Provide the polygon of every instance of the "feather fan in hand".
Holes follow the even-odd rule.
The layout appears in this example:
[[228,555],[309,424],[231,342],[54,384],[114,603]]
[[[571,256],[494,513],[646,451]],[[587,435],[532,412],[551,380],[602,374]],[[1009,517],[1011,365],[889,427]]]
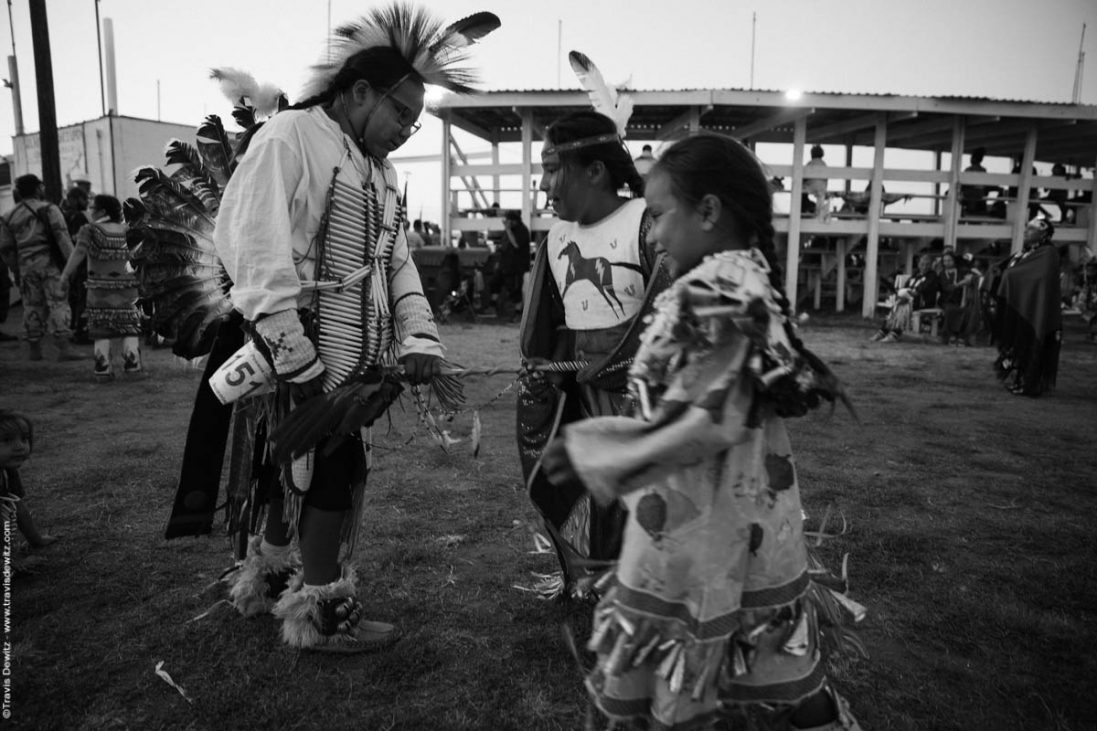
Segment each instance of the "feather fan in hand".
[[306,453],[320,442],[329,439],[325,452],[330,453],[348,436],[356,434],[362,428],[371,426],[388,408],[402,392],[403,386],[398,376],[377,369],[366,371],[331,391],[309,399],[291,411],[270,434],[272,457],[276,463],[287,462]]

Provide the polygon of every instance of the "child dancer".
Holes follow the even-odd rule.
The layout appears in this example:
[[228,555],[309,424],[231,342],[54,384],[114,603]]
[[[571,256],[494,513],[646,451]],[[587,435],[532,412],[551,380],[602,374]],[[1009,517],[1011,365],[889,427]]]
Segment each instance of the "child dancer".
[[29,420],[23,416],[5,409],[0,409],[0,513],[5,521],[14,520],[31,547],[42,548],[55,542],[58,538],[40,532],[34,522],[29,511],[24,502],[25,492],[19,476],[19,469],[30,456],[33,445],[33,428]]
[[[595,111],[581,111],[564,117],[548,127],[542,157],[544,175],[541,186],[559,219],[537,250],[521,325],[520,348],[523,362],[533,365],[585,360],[589,364],[578,372],[545,374],[532,371],[520,380],[517,411],[519,453],[531,500],[543,517],[560,560],[561,582],[550,580],[534,587],[545,596],[580,596],[585,563],[612,561],[618,556],[624,517],[618,504],[594,504],[580,485],[553,486],[536,467],[557,417],[565,424],[591,416],[621,414],[628,399],[625,364],[635,351],[644,313],[650,309],[654,295],[667,286],[669,278],[645,233],[651,225],[642,197],[644,183],[620,138],[614,120]],[[627,187],[634,197],[624,198],[618,192]]]
[[110,379],[113,374],[111,362],[112,338],[120,338],[124,373],[139,374],[142,369],[139,347],[139,337],[141,333],[141,316],[136,304],[138,295],[136,278],[129,266],[130,254],[126,236],[127,228],[122,219],[122,207],[118,199],[109,195],[96,195],[89,213],[92,222],[84,225],[77,234],[75,248],[62,274],[62,279],[68,283],[84,260],[88,260],[87,295],[87,312],[89,332],[94,341],[94,374],[101,379]]
[[746,713],[782,728],[858,729],[846,706],[827,684],[821,652],[818,615],[834,597],[810,581],[796,469],[782,417],[801,416],[825,400],[844,399],[839,383],[822,362],[803,347],[792,328],[775,255],[770,191],[759,163],[744,146],[718,135],[701,135],[681,141],[665,152],[648,177],[645,198],[655,222],[649,237],[669,254],[676,282],[656,300],[656,313],[644,334],[629,375],[643,418],[598,417],[570,425],[546,452],[544,463],[549,478],[560,484],[580,479],[602,503],[622,498],[629,512],[619,564],[594,615],[590,648],[598,661],[586,680],[597,708],[614,721],[640,721],[657,728],[711,728],[723,713]]

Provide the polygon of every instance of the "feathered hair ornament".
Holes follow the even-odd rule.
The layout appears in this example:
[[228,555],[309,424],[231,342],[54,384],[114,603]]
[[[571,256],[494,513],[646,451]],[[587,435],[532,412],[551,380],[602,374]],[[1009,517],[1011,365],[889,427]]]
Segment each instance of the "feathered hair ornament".
[[379,47],[390,47],[398,52],[425,84],[439,86],[458,93],[471,93],[477,80],[476,72],[466,65],[471,45],[499,27],[502,23],[495,14],[483,11],[472,14],[446,27],[424,8],[398,2],[390,6],[376,9],[356,22],[343,25],[334,30],[330,54],[325,62],[313,67],[314,73],[303,89],[301,98],[309,99],[329,93],[334,80],[347,61],[362,51]]
[[633,100],[628,96],[620,93],[606,82],[602,74],[590,58],[580,51],[569,51],[569,62],[581,85],[588,93],[594,110],[612,120],[616,127],[616,134],[603,134],[561,143],[545,150],[545,154],[556,154],[580,148],[623,140],[626,136],[627,126],[633,110]]
[[218,81],[222,92],[234,105],[251,107],[260,115],[269,117],[286,106],[288,101],[284,92],[278,87],[269,83],[260,85],[250,73],[231,67],[211,68],[210,78]]

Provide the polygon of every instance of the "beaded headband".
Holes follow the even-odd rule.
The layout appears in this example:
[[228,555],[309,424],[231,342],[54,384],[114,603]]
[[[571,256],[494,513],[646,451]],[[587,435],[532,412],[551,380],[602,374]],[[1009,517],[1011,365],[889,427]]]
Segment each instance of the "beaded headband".
[[542,153],[544,155],[558,154],[571,151],[576,149],[604,144],[612,142],[623,142],[619,136],[615,133],[606,133],[599,135],[561,143],[544,149]]

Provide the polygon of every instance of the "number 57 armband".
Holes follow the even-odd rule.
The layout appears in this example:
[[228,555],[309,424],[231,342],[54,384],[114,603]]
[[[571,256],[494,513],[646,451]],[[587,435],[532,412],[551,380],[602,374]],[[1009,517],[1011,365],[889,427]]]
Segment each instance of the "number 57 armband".
[[229,404],[241,399],[269,393],[275,389],[276,377],[272,365],[260,352],[254,341],[249,341],[226,361],[209,379],[209,384],[213,392],[222,404]]

